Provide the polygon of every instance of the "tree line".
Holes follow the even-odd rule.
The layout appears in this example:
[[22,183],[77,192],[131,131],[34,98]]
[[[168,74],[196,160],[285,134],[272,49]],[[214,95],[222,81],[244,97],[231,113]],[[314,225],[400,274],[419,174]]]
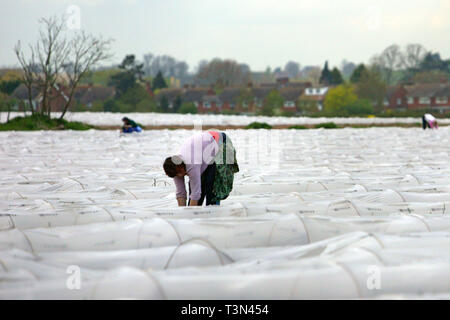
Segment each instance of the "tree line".
[[[442,59],[439,53],[429,51],[421,44],[409,44],[403,48],[395,44],[391,45],[371,58],[367,64],[358,64],[345,60],[338,66],[330,67],[327,60],[322,68],[315,66],[304,66],[294,61],[288,61],[283,67],[267,68],[262,72],[253,72],[248,64],[238,62],[232,59],[222,59],[202,60],[192,72],[187,63],[167,55],[145,54],[140,62],[133,54],[126,55],[120,64],[109,67],[99,67],[111,58],[110,47],[113,40],[92,35],[82,31],[68,35],[64,28],[65,22],[64,17],[52,17],[40,19],[40,33],[36,42],[28,46],[28,53],[19,41],[14,49],[22,71],[12,76],[10,72],[0,77],[0,106],[9,108],[16,103],[9,95],[22,83],[27,87],[29,99],[28,104],[29,110],[33,112],[31,97],[32,90],[39,90],[41,99],[40,113],[49,115],[56,91],[63,85],[65,102],[60,118],[63,118],[69,107],[73,105],[76,89],[81,84],[98,84],[114,87],[116,92],[113,98],[94,104],[93,109],[99,111],[167,111],[167,101],[156,101],[151,95],[166,87],[179,87],[186,84],[212,88],[218,93],[226,87],[245,87],[249,83],[274,82],[277,77],[288,77],[293,81],[309,81],[315,84],[326,86],[343,86],[347,91],[351,90],[357,99],[350,99],[352,105],[361,106],[360,110],[370,110],[369,105],[376,109],[382,104],[387,87],[392,85],[427,82],[442,82],[450,79],[450,59]],[[174,109],[180,110],[182,102],[176,101]],[[192,111],[192,105],[183,109]],[[74,106],[81,111],[84,106]]]

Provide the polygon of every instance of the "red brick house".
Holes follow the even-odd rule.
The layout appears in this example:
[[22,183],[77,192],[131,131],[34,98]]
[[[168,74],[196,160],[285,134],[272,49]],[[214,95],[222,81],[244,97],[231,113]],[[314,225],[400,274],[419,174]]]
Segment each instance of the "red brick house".
[[286,112],[290,112],[294,113],[298,112],[298,101],[300,97],[303,93],[304,92],[304,88],[300,87],[296,88],[289,87],[285,87],[281,89],[280,88],[279,92],[282,97],[284,101],[283,102],[282,110]]
[[333,87],[329,86],[312,86],[307,88],[306,87],[300,98],[299,103],[299,109],[302,114],[306,114],[312,112],[322,111],[324,107],[324,102],[328,91]]
[[213,95],[213,92],[211,92],[211,89],[205,88],[183,88],[181,98],[183,102],[192,103],[197,107],[198,112],[204,112],[203,101],[203,97],[208,95]]
[[[95,101],[103,101],[114,96],[115,92],[114,88],[109,87],[86,85],[79,85],[76,89],[69,107],[69,111],[76,103],[80,103],[90,108]],[[49,92],[47,98],[52,112],[62,112],[69,98],[70,93],[68,88],[62,85],[55,85]],[[12,96],[20,100],[22,105],[29,106],[28,92],[27,87],[22,83],[12,94]],[[37,86],[32,86],[32,103],[34,111],[40,111],[42,107],[42,93],[39,91]],[[24,107],[19,106],[19,110]]]
[[[59,112],[63,111],[65,106],[69,100],[69,93],[66,87],[61,85],[55,84],[49,91],[46,98],[52,112]],[[32,103],[34,111],[41,111],[42,107],[43,99],[42,93],[39,91],[37,86],[32,89]],[[28,106],[29,102],[28,97],[28,91],[25,85],[23,83],[14,91],[12,95],[17,98],[21,100],[24,105]],[[74,98],[70,104],[69,109],[75,104]]]
[[405,87],[406,91],[406,100],[407,108],[411,110],[418,109],[434,109],[440,113],[449,112],[450,110],[450,84],[446,83],[429,83],[425,84],[418,84]]
[[115,96],[115,90],[113,87],[109,87],[93,85],[81,85],[76,88],[73,99],[74,98],[76,102],[86,106],[87,108],[91,108],[95,102],[100,101],[104,101]]
[[220,101],[221,99],[222,105],[222,110],[226,110],[232,112],[236,112],[240,111],[239,100],[240,95],[241,97],[241,88],[235,88],[231,87],[229,88],[225,88],[219,96]]
[[214,90],[211,89],[206,92],[206,94],[202,96],[200,102],[199,100],[197,109],[199,113],[218,113],[222,111],[222,106],[223,108],[222,102],[216,94]]
[[[48,95],[48,100],[51,112],[62,112],[69,101],[70,100],[69,96],[70,94],[69,90],[66,86],[55,84],[53,88],[52,87]],[[75,103],[75,98],[70,101],[69,110]]]
[[266,87],[256,87],[252,89],[253,97],[253,106],[252,110],[257,113],[263,106],[265,102],[267,96],[274,90],[276,90],[276,88]]
[[158,93],[155,95],[155,99],[157,103],[161,103],[161,99],[164,97],[167,99],[168,103],[168,108],[169,110],[173,108],[176,99],[179,95],[180,97],[184,94],[182,89],[178,89],[164,88],[165,89],[160,89]]
[[291,88],[308,88],[312,86],[312,82],[291,82],[289,81],[289,77],[285,76],[281,76],[277,78],[275,83],[261,83],[259,87],[266,88],[278,89],[290,87]]
[[173,104],[178,95],[183,102],[194,103],[197,108],[198,113],[220,113],[226,111],[247,114],[257,113],[264,104],[267,96],[272,90],[278,90],[284,99],[284,103],[283,110],[296,113],[298,111],[297,106],[298,97],[303,93],[304,89],[311,86],[310,82],[300,83],[290,83],[288,78],[280,78],[277,83],[271,83],[255,87],[250,83],[245,87],[230,87],[224,88],[218,96],[212,88],[196,88],[185,86],[181,89],[161,89],[156,96],[157,102],[164,96],[169,100],[169,110]]
[[407,100],[406,96],[407,94],[407,90],[402,86],[391,86],[386,89],[385,100],[384,98],[383,104],[383,108],[386,110],[390,109],[391,110],[406,110],[407,108]]
[[[19,105],[15,107],[19,111],[23,111],[25,105],[27,110],[29,110],[29,101],[28,90],[25,84],[21,84],[12,92],[11,96],[19,100]],[[37,86],[33,85],[31,91],[31,97],[33,110],[36,110],[38,106],[39,101],[39,91]]]

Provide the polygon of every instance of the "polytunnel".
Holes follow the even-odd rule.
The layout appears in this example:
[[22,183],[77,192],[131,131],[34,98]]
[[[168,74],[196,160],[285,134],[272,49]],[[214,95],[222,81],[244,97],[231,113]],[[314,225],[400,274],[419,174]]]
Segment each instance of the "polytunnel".
[[22,230],[15,228],[0,233],[0,251],[15,248],[32,252],[49,252],[55,250],[75,251],[80,250],[105,250],[134,249],[175,245],[193,238],[204,239],[221,248],[228,248],[263,247],[307,244],[334,236],[356,231],[381,232],[388,234],[404,234],[416,232],[450,231],[450,216],[432,216],[406,215],[382,217],[334,218],[323,216],[303,216],[299,214],[287,214],[272,218],[225,218],[169,219],[155,218],[143,220],[133,219],[117,222],[94,223],[83,225],[47,228],[39,228]]
[[[329,299],[406,299],[449,298],[450,274],[450,128],[444,126],[434,131],[411,128],[383,128],[324,130],[226,130],[236,148],[240,172],[236,174],[232,194],[218,206],[180,208],[176,206],[174,183],[163,172],[161,166],[164,157],[177,152],[183,139],[192,134],[192,130],[148,130],[138,135],[119,136],[118,132],[91,130],[87,132],[0,132],[0,289],[0,299]],[[80,267],[81,285],[80,290],[68,290],[68,267]],[[379,284],[370,282],[368,276],[374,272],[381,276]],[[156,116],[147,120],[156,123],[163,120]],[[213,117],[204,117],[213,121],[220,121]],[[361,119],[345,119],[361,123]]]

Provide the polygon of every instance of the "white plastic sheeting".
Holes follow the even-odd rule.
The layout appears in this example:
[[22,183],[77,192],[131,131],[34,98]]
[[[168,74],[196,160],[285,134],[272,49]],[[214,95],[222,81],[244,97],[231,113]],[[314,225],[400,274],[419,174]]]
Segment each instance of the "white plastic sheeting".
[[[450,294],[450,156],[450,128],[442,127],[438,130],[386,128],[326,130],[237,130],[227,132],[235,145],[241,171],[236,175],[233,193],[218,207],[176,208],[173,182],[164,175],[161,166],[164,158],[178,150],[181,142],[193,132],[188,130],[149,131],[138,135],[122,136],[113,131],[61,132],[0,132],[0,299],[97,299],[134,298],[157,299],[269,299],[338,298],[448,298]],[[69,290],[67,269],[71,265],[81,269],[81,290]]]
[[153,247],[173,246],[194,238],[207,239],[214,245],[220,248],[231,248],[300,245],[355,231],[380,232],[387,234],[400,234],[416,232],[450,231],[450,217],[429,217],[425,218],[414,215],[394,217],[372,218],[332,218],[319,216],[315,217],[303,217],[299,215],[290,214],[272,218],[235,219],[231,218],[175,220],[158,218],[147,220],[130,220],[123,222],[95,223],[81,226],[74,226],[21,230],[16,228],[0,233],[0,250],[4,250],[16,248],[33,252],[92,250],[100,250],[135,249]]
[[[222,125],[245,126],[252,122],[265,122],[272,125],[291,125],[318,124],[332,121],[338,124],[380,124],[403,123],[409,124],[416,123],[421,123],[421,118],[333,118],[285,117],[273,117],[257,116],[235,115],[214,115],[200,114],[196,115],[152,113],[129,113],[123,114],[119,113],[87,112],[70,112],[66,114],[65,118],[72,121],[80,121],[94,125],[117,126],[121,125],[121,119],[126,116],[146,126],[174,125],[187,126],[193,126],[195,122],[201,122],[205,125]],[[6,122],[7,116],[5,111],[0,114],[0,122]],[[10,117],[23,116],[24,112],[11,112]],[[438,119],[438,124],[446,124],[450,123],[450,119]],[[60,113],[53,113],[52,116],[56,117],[60,116]]]
[[[34,256],[28,256],[21,251],[0,253],[6,268],[18,267],[27,268],[4,273],[9,281],[0,284],[0,296],[4,298],[56,298],[59,292],[63,298],[92,298],[103,299],[120,297],[150,299],[186,299],[184,290],[189,290],[190,299],[229,299],[233,298],[252,299],[343,298],[373,298],[379,295],[396,295],[403,293],[418,295],[425,291],[435,294],[447,295],[450,285],[448,281],[450,264],[449,249],[450,233],[422,237],[418,234],[401,237],[355,233],[302,247],[232,250],[221,252],[207,244],[202,248],[193,243],[176,248],[146,249],[145,253],[133,251],[121,251],[95,255],[91,252],[78,252],[73,257],[63,253]],[[85,273],[83,286],[78,290],[64,290],[59,274],[53,271],[75,261],[80,262]],[[379,290],[368,285],[367,273],[374,270],[381,275]],[[108,270],[91,268],[105,267],[120,264],[123,266]],[[158,257],[164,264],[154,265]],[[39,274],[38,280],[28,275],[33,274]],[[158,271],[148,266],[151,261]],[[21,275],[21,281],[16,280]]]

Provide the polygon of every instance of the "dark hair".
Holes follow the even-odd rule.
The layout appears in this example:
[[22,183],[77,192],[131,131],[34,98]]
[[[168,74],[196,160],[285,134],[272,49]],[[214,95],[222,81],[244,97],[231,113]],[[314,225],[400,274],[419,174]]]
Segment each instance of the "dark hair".
[[166,158],[163,165],[164,170],[167,176],[173,178],[176,176],[177,172],[176,167],[181,167],[185,169],[186,171],[186,167],[185,165],[182,161],[180,157],[176,156],[172,156],[167,158]]
[[122,121],[124,121],[128,122],[130,120],[126,117],[124,117],[123,116]]

